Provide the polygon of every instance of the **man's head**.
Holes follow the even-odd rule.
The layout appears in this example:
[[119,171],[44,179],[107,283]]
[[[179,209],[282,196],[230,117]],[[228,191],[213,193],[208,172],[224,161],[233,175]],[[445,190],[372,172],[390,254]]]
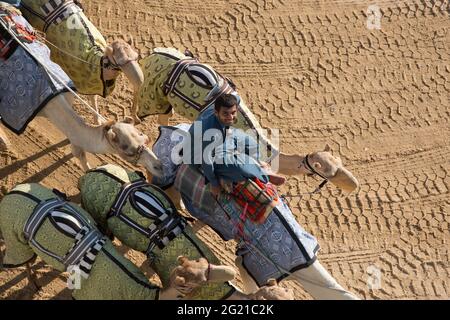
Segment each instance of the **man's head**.
[[215,113],[217,117],[222,124],[226,126],[230,126],[234,124],[237,120],[238,106],[238,100],[236,96],[231,94],[222,94],[215,102]]

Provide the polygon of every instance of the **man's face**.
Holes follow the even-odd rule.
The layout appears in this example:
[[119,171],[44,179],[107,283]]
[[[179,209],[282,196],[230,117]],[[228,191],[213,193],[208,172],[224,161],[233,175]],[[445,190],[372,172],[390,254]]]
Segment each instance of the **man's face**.
[[215,110],[215,113],[221,123],[226,126],[230,126],[234,124],[236,122],[238,109],[236,105],[233,105],[235,106],[229,108],[223,107],[221,107],[219,112]]

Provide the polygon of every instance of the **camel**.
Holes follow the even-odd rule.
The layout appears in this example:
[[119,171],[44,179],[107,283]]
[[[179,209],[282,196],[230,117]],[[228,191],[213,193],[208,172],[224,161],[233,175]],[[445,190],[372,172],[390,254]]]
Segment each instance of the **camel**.
[[49,102],[46,106],[37,116],[43,116],[50,120],[71,142],[73,155],[79,159],[84,171],[91,169],[86,156],[86,152],[97,154],[117,154],[123,159],[134,165],[142,165],[148,170],[156,175],[161,175],[161,164],[150,148],[146,147],[150,138],[135,128],[133,119],[129,117],[125,117],[121,122],[109,121],[97,126],[93,126],[86,124],[82,118],[78,116],[68,101],[73,99],[69,92],[59,95]]
[[[327,143],[325,147],[322,151],[313,152],[308,155],[292,155],[289,157],[280,157],[281,163],[285,168],[295,168],[293,169],[287,169],[286,174],[294,174],[298,176],[316,176],[323,180],[319,187],[313,191],[318,192],[324,186],[326,182],[330,182],[345,193],[349,194],[358,188],[359,182],[351,172],[344,166],[340,157],[336,155]],[[153,178],[149,175],[149,181],[163,188],[178,208],[183,210],[184,206],[181,201],[180,192],[175,187],[173,183],[175,179],[179,165],[182,159],[173,159],[173,150],[180,150],[185,147],[184,139],[190,126],[189,124],[181,124],[174,127],[170,126],[163,126],[159,128],[160,134],[153,146],[153,150],[156,156],[162,161],[163,175],[158,178]],[[195,223],[194,230],[201,229],[201,223]],[[178,164],[173,162],[179,160]]]
[[[211,193],[201,172],[187,164],[168,166],[164,163],[169,160],[173,150],[181,141],[174,141],[172,145],[167,140],[167,132],[163,132],[154,146],[155,153],[163,162],[164,173],[162,181],[173,185],[170,189],[180,193],[185,207],[190,214],[199,221],[192,226],[193,232],[198,232],[204,225],[208,225],[214,230],[226,241],[233,239],[238,240],[239,244],[235,263],[239,269],[244,285],[244,293],[254,292],[271,278],[283,280],[287,277],[300,283],[315,299],[358,299],[354,295],[342,288],[322,266],[317,259],[317,253],[319,246],[316,239],[305,231],[298,223],[292,213],[286,200],[281,197],[278,204],[264,221],[258,223],[252,222],[248,217],[243,219],[243,207],[236,202],[233,197],[223,192],[216,198]],[[335,155],[327,144],[323,150],[300,156],[301,162],[297,172],[307,176],[317,175],[324,180],[316,189],[302,194],[310,194],[317,193],[329,180],[344,192],[353,192],[358,186],[358,182],[351,172],[345,168],[340,158]],[[272,237],[275,233],[281,243],[275,243]],[[280,258],[280,262],[273,262],[272,255]],[[259,236],[254,238],[255,232]]]
[[[51,59],[60,66],[67,73],[74,83],[79,93],[91,96],[91,101],[98,112],[98,103],[97,96],[107,97],[113,92],[117,78],[122,71],[136,91],[143,83],[143,74],[138,62],[138,53],[132,48],[131,44],[119,39],[108,45],[101,33],[89,20],[84,14],[81,4],[77,1],[62,0],[51,3],[46,0],[22,0],[19,8],[23,15],[32,26],[45,34],[45,40],[51,47]],[[102,120],[96,117],[97,125]]]
[[[97,126],[91,126],[85,123],[83,119],[76,114],[72,107],[73,101],[72,83],[59,66],[51,61],[48,47],[36,40],[33,28],[28,23],[21,15],[19,11],[7,4],[0,2],[0,11],[8,16],[1,23],[6,26],[16,28],[5,42],[11,47],[6,47],[7,54],[0,61],[1,72],[0,77],[3,86],[1,91],[2,99],[0,107],[2,111],[3,121],[15,132],[19,134],[25,129],[29,121],[34,118],[34,114],[48,118],[61,132],[69,138],[74,156],[79,159],[84,170],[88,170],[90,166],[86,157],[86,151],[99,154],[110,153],[116,154],[135,165],[140,164],[158,176],[161,172],[161,164],[153,153],[146,145],[148,137],[137,130],[134,126],[131,118],[126,118],[120,122],[107,122]],[[17,97],[16,88],[26,88],[21,97]],[[8,141],[1,129],[0,133],[3,137],[3,146]],[[27,116],[18,116],[15,108],[22,108],[19,113]],[[34,76],[33,81],[27,80],[30,76]],[[9,106],[9,101],[15,102],[13,106]],[[12,77],[17,83],[11,81]],[[17,35],[13,34],[21,30]]]
[[[22,184],[17,186],[3,198],[0,204],[0,225],[7,250],[1,265],[5,268],[15,268],[25,264],[28,280],[36,290],[41,289],[31,268],[31,264],[38,257],[58,271],[66,271],[71,274],[68,281],[69,289],[74,289],[73,296],[77,299],[107,299],[111,300],[134,299],[155,300],[153,299],[170,300],[176,299],[185,292],[190,292],[185,285],[180,285],[182,279],[189,279],[191,285],[194,281],[193,271],[198,275],[198,270],[184,270],[191,265],[186,257],[184,263],[170,272],[172,281],[164,289],[148,281],[144,274],[130,261],[121,255],[106,236],[96,229],[95,222],[86,211],[75,204],[67,201],[61,192],[46,188],[39,184]],[[234,277],[234,269],[227,266],[208,264],[207,268],[209,272],[205,281],[198,280],[196,285],[199,286],[207,282],[213,283],[227,281]]]
[[222,76],[210,66],[199,62],[189,51],[184,54],[173,48],[155,48],[151,55],[139,61],[144,75],[144,83],[134,94],[134,100],[131,112],[136,124],[149,115],[158,115],[158,121],[161,126],[167,126],[171,117],[175,112],[193,122],[203,110],[213,107],[214,102],[222,93],[231,93],[239,97],[238,116],[234,127],[244,130],[253,130],[257,137],[259,143],[267,147],[267,155],[263,155],[260,160],[271,164],[278,173],[289,176],[294,175],[302,175],[301,165],[303,160],[302,156],[298,154],[290,154],[279,151],[277,146],[272,143],[265,133],[259,122],[243,100],[236,92],[236,88],[229,78]]
[[[220,265],[219,260],[203,241],[196,236],[190,227],[178,212],[164,191],[145,182],[139,174],[111,164],[93,169],[80,178],[79,185],[82,207],[88,211],[95,220],[100,229],[118,239],[127,247],[141,252],[147,255],[147,263],[160,277],[163,287],[174,281],[173,277],[167,272],[173,268],[176,256],[179,264],[190,274],[180,273],[176,282],[179,286],[184,287],[189,298],[194,299],[249,299],[248,295],[244,294],[228,283],[217,283],[208,286],[208,274],[215,271],[214,265]],[[227,273],[222,273],[224,279],[228,273],[229,280],[234,279],[234,269],[229,268]],[[178,255],[188,256],[197,260],[189,260]]]

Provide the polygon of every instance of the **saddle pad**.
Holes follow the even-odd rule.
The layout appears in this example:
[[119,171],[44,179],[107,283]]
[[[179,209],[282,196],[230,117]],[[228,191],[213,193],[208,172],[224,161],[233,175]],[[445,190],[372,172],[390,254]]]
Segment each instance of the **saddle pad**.
[[152,149],[155,154],[161,161],[163,168],[163,175],[159,177],[154,176],[151,182],[161,188],[166,189],[173,185],[180,164],[178,162],[174,162],[174,157],[182,156],[180,154],[176,155],[174,153],[174,148],[182,144],[184,138],[184,134],[188,132],[190,125],[188,124],[182,124],[175,126],[160,126],[159,129],[160,134],[158,138],[155,142]]
[[242,257],[244,267],[259,286],[265,285],[268,279],[273,278],[280,280],[288,276],[289,272],[293,272],[311,265],[316,259],[316,254],[320,247],[315,237],[308,233],[303,227],[299,225],[286,202],[282,200],[262,224],[255,223],[248,219],[241,225],[242,221],[240,217],[243,209],[232,199],[226,196],[221,196],[218,201],[210,208],[211,214],[197,208],[189,198],[182,194],[184,205],[191,215],[209,226],[226,241],[233,239],[239,242],[236,254]]
[[[25,129],[27,125],[44,106],[55,96],[67,90],[60,81],[55,78],[59,78],[66,85],[73,88],[73,85],[71,81],[61,68],[50,60],[50,51],[48,47],[38,41],[33,41],[32,43],[22,43],[32,54],[36,58],[44,63],[49,72],[42,66],[23,47],[18,46],[14,53],[5,60],[0,60],[0,118],[5,125],[14,132],[18,134],[22,133]],[[9,10],[2,7],[0,13],[8,14],[8,18],[16,24],[19,29],[33,31],[33,29],[23,17],[14,13]]]

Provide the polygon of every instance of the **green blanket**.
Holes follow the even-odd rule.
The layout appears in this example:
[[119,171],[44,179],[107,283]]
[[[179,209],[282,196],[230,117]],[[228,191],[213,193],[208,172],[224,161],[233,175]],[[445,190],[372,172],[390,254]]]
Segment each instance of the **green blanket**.
[[[43,221],[36,233],[35,240],[40,244],[41,248],[29,243],[24,234],[24,226],[38,205],[38,201],[53,199],[58,197],[54,192],[38,184],[22,184],[14,188],[10,194],[6,195],[0,203],[0,225],[6,246],[6,253],[3,263],[5,268],[13,268],[28,262],[36,255],[57,270],[62,272],[66,271],[66,266],[54,257],[48,255],[45,250],[63,257],[68,253],[76,242],[75,235],[79,231],[78,227],[82,224],[76,216],[68,216],[64,214],[66,206],[70,206],[88,222],[90,228],[95,228],[95,221],[85,210],[72,203],[67,203],[57,212],[51,212]],[[94,299],[131,300],[153,300],[158,297],[160,288],[150,283],[143,273],[131,262],[118,253],[110,241],[105,238],[106,242],[96,256],[87,279],[80,276],[80,289],[73,290],[73,297],[78,300]]]
[[[79,187],[81,191],[82,203],[85,209],[90,212],[101,228],[111,232],[122,242],[129,247],[145,253],[150,243],[146,236],[134,229],[117,217],[106,218],[123,184],[128,182],[132,182],[142,179],[137,173],[128,171],[115,165],[106,165],[93,170],[80,178]],[[149,261],[152,268],[158,273],[165,288],[169,283],[170,270],[176,266],[177,256],[184,255],[191,259],[204,257],[213,264],[219,264],[220,262],[210,249],[193,233],[188,225],[183,232],[161,249],[157,247],[149,254]],[[199,289],[191,299],[221,299],[225,298],[234,292],[234,288],[226,282],[222,284],[209,284]],[[148,214],[144,214],[138,208],[131,195],[122,209],[122,214],[142,226],[147,227],[156,222]],[[142,188],[157,198],[166,210],[174,210],[173,204],[158,187],[149,186]]]

